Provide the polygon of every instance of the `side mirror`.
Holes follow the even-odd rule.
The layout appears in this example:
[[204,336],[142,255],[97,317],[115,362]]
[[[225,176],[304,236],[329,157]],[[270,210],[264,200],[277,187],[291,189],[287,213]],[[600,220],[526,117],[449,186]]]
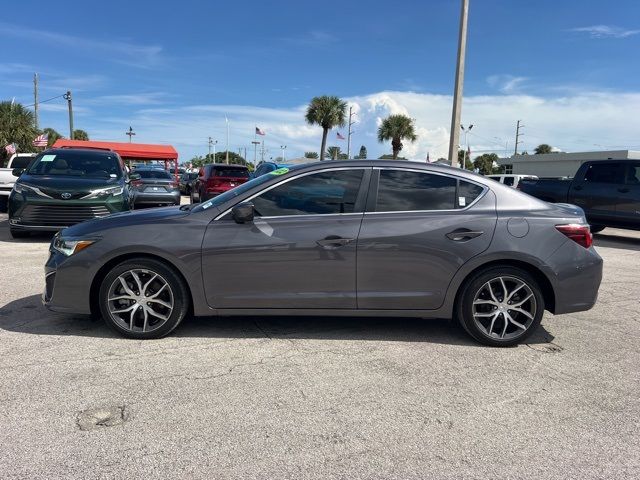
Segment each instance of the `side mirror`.
[[16,177],[20,177],[20,176],[24,171],[26,169],[22,168],[14,168],[12,171],[12,175]]
[[232,208],[231,215],[235,222],[240,224],[252,222],[254,218],[254,214],[255,212],[253,203],[247,202],[236,205]]
[[137,173],[133,173],[129,175],[129,180],[139,180],[141,177],[141,175]]

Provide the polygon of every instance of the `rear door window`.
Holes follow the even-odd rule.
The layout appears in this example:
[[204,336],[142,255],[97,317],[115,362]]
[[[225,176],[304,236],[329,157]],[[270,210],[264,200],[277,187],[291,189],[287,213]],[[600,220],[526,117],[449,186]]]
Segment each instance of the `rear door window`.
[[606,163],[595,163],[590,165],[585,175],[585,181],[591,183],[620,184],[624,183],[624,166],[618,163]]
[[457,179],[448,176],[403,170],[394,170],[389,169],[380,171],[378,194],[376,202],[376,211],[381,212],[446,210],[456,208],[456,195]]
[[503,184],[509,186],[513,186],[515,181],[515,178],[513,177],[504,177],[504,179]]

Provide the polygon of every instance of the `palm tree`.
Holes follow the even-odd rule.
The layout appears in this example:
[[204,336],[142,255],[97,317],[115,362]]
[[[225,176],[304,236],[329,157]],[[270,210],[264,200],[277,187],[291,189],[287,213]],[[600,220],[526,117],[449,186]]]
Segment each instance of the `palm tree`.
[[87,132],[81,129],[75,129],[73,132],[73,136],[74,140],[78,140],[87,141],[89,140],[89,136]]
[[44,134],[47,134],[48,141],[48,145],[46,145],[50,148],[58,139],[63,138],[64,138],[61,134],[54,129],[52,128],[44,128],[43,131]]
[[398,114],[394,115],[391,115],[384,119],[378,130],[378,139],[381,143],[391,139],[393,159],[397,159],[399,153],[403,147],[402,140],[408,140],[411,142],[415,142],[417,137],[412,119],[404,115]]
[[0,103],[0,156],[5,156],[6,152],[4,147],[8,144],[16,143],[18,151],[23,152],[32,152],[36,150],[31,143],[38,134],[34,124],[34,117],[32,112],[20,104],[12,101],[4,101]]
[[320,161],[324,160],[327,136],[330,129],[337,127],[341,127],[345,125],[346,117],[346,111],[347,103],[336,96],[319,96],[312,99],[307,109],[305,117],[306,121],[311,125],[318,125],[322,127],[323,131],[320,153]]
[[341,152],[341,151],[340,147],[336,146],[332,146],[328,147],[325,155],[331,159],[331,160],[346,159],[347,159],[347,154]]

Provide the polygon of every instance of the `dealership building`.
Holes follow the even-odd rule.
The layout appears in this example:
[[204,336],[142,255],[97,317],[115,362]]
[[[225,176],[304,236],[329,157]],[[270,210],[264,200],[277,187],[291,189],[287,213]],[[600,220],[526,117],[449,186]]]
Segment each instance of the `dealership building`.
[[609,151],[580,152],[570,153],[555,153],[532,155],[519,155],[503,158],[499,158],[498,163],[504,169],[504,173],[536,175],[541,178],[546,177],[570,177],[574,176],[580,166],[586,161],[603,160],[640,159],[640,152],[628,150],[613,150]]

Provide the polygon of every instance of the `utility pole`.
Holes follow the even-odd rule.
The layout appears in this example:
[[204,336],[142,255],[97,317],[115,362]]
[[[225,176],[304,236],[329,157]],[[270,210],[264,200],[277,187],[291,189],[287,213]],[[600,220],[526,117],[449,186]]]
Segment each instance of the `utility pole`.
[[229,122],[227,117],[225,116],[226,125],[227,129],[226,136],[226,164],[229,164]]
[[356,113],[352,113],[352,106],[350,106],[349,109],[348,133],[347,142],[347,158],[349,159],[351,158],[350,151],[351,139],[352,133],[351,126],[356,123],[351,121],[353,115],[357,115]]
[[34,114],[35,128],[38,129],[39,127],[38,108],[39,110],[38,103],[38,74],[34,72]]
[[285,145],[281,145],[280,148],[281,148],[281,152],[282,162],[285,163],[285,149],[288,147]]
[[257,147],[260,143],[259,141],[255,140],[251,142],[254,146],[254,161],[253,163],[255,167],[257,160]]
[[518,120],[517,123],[515,141],[514,156],[518,154],[519,137],[523,135],[520,131],[520,129],[525,126],[520,124],[521,120]]
[[261,162],[264,162],[265,150],[264,143],[264,139],[262,140],[261,151]]
[[70,140],[74,140],[73,131],[73,117],[72,100],[72,96],[71,91],[67,91],[63,98],[67,100],[68,104],[69,119],[70,137],[69,135]]
[[467,21],[469,4],[469,0],[462,0],[460,19],[459,38],[454,92],[451,127],[450,132],[449,159],[452,166],[458,166],[459,131],[458,126],[460,124],[461,106],[463,91],[464,72],[466,51],[467,29]]
[[211,136],[209,136],[208,139],[208,155],[210,158],[211,154],[211,149],[213,144],[214,144],[213,140]]
[[136,134],[133,130],[131,126],[130,125],[129,129],[125,134],[129,136],[129,143],[132,143],[132,136],[136,135]]

